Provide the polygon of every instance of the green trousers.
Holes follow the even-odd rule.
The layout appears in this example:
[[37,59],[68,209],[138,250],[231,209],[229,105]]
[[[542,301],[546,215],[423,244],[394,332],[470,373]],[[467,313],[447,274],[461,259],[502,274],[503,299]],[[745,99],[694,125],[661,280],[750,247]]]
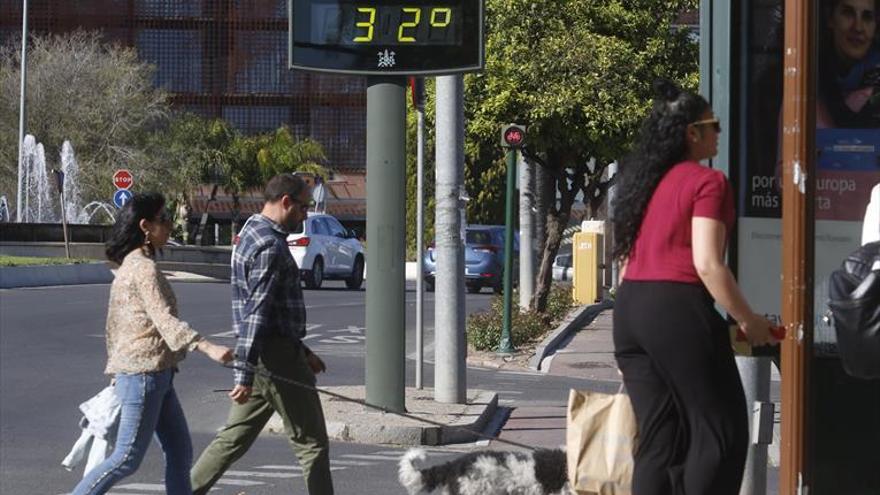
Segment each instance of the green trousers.
[[[245,404],[233,404],[226,424],[202,454],[191,471],[192,486],[194,495],[206,494],[232,464],[244,455],[256,439],[274,412],[278,413],[282,419],[287,437],[298,460],[310,495],[333,495],[329,458],[329,444],[322,407],[317,393],[297,386],[257,374],[254,381],[252,395]],[[274,341],[264,345],[258,368],[270,370],[273,374],[315,386],[315,375],[308,366],[302,348],[287,341]]]

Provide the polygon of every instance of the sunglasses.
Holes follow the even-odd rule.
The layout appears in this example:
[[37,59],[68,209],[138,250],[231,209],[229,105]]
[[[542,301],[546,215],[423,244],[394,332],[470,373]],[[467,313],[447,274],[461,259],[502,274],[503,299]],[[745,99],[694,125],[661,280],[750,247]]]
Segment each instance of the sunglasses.
[[711,125],[716,133],[721,133],[721,127],[720,122],[717,118],[715,119],[709,119],[692,122],[691,125],[698,126],[707,125]]

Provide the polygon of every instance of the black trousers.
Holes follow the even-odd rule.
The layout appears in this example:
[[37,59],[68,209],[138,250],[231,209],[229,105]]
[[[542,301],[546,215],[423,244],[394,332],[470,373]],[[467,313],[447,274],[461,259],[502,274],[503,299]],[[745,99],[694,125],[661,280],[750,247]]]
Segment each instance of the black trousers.
[[685,283],[625,281],[619,288],[614,308],[614,333],[615,355],[634,408],[639,430],[633,484],[633,495],[735,495],[739,492],[749,440],[745,397],[728,336],[727,324],[714,308],[713,301],[704,287]]

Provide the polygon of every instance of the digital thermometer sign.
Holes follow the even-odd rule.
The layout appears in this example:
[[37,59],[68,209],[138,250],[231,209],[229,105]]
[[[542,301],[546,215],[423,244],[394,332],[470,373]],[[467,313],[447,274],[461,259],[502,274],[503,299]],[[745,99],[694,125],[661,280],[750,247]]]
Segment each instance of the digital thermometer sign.
[[462,73],[482,69],[484,61],[483,47],[483,0],[418,1],[384,0],[359,1],[353,0],[290,0],[290,68],[342,73],[371,75],[384,74],[415,75]]

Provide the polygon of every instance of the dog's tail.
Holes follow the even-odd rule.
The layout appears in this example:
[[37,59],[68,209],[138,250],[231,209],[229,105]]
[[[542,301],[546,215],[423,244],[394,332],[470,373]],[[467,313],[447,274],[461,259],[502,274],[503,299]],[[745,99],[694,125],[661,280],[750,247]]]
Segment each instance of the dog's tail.
[[407,490],[410,495],[418,494],[422,491],[424,487],[422,478],[422,474],[419,469],[415,467],[415,461],[424,461],[426,458],[426,453],[423,449],[413,449],[409,450],[404,454],[399,462],[399,481]]

